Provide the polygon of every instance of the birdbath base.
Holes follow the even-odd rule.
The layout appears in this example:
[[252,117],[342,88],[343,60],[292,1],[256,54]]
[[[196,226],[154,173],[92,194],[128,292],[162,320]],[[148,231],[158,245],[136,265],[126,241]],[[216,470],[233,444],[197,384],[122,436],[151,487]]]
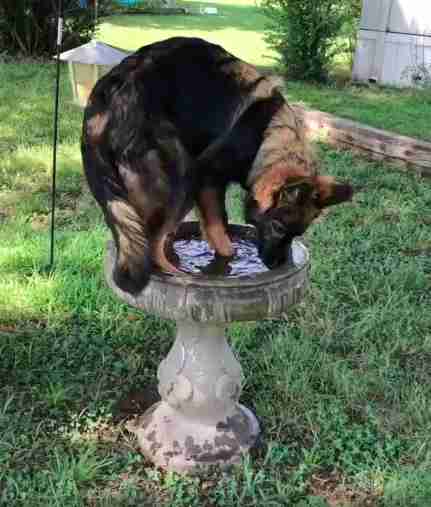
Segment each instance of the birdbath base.
[[[256,443],[260,430],[258,422],[252,412],[238,402],[241,393],[242,371],[226,340],[225,331],[228,323],[280,317],[302,300],[308,281],[309,256],[306,247],[294,240],[289,261],[278,268],[257,274],[234,277],[199,274],[172,275],[155,270],[152,274],[148,286],[138,294],[132,295],[121,290],[115,283],[112,275],[118,253],[113,242],[108,243],[105,270],[107,283],[120,299],[131,306],[163,318],[175,320],[177,324],[177,336],[171,350],[158,369],[159,390],[162,400],[129,424],[128,429],[136,434],[142,451],[156,465],[162,468],[179,472],[186,472],[201,466],[230,464],[235,462]],[[187,241],[200,235],[199,223],[185,222],[179,227],[175,239]],[[256,234],[254,228],[238,225],[229,225],[230,236],[256,243]]]
[[162,400],[151,407],[142,415],[128,425],[129,430],[137,435],[140,447],[145,456],[157,466],[179,472],[188,472],[203,466],[214,465],[226,465],[239,462],[242,454],[254,446],[260,432],[259,424],[253,413],[238,402],[241,390],[242,371],[225,338],[225,326],[205,323],[194,323],[179,321],[177,325],[177,334],[175,342],[167,357],[160,365],[158,370],[159,388]]

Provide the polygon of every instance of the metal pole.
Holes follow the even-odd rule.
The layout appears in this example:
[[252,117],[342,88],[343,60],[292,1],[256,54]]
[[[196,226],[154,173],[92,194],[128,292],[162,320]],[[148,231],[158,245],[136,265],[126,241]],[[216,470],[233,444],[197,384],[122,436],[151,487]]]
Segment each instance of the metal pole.
[[60,56],[62,40],[63,22],[63,0],[58,0],[57,21],[57,39],[56,43],[57,51],[56,74],[55,104],[54,109],[54,121],[53,144],[53,155],[52,178],[52,184],[51,195],[52,199],[51,206],[51,223],[50,246],[50,259],[49,266],[52,270],[54,262],[54,245],[55,223],[56,190],[57,149],[58,133],[58,116],[60,87]]

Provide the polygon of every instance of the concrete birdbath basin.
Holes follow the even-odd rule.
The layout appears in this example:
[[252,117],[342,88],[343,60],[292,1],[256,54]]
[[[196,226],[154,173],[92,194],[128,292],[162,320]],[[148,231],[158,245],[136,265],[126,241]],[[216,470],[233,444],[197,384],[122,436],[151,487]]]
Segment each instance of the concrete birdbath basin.
[[[168,355],[161,363],[158,369],[159,392],[162,399],[129,424],[128,429],[136,434],[142,451],[156,466],[179,472],[191,471],[199,466],[231,464],[240,461],[241,455],[253,447],[260,433],[259,423],[253,413],[239,402],[243,375],[241,367],[226,341],[225,332],[227,325],[232,322],[279,318],[302,299],[308,282],[309,255],[303,244],[296,240],[292,246],[291,260],[279,268],[251,274],[244,274],[237,268],[237,275],[221,276],[190,273],[178,276],[155,271],[152,275],[148,286],[135,297],[119,289],[111,277],[116,253],[114,243],[108,242],[105,270],[107,283],[120,299],[134,307],[167,319],[175,319],[177,327],[176,339]],[[175,237],[183,247],[199,235],[199,225],[195,222],[184,222]],[[255,240],[254,231],[252,227],[232,225],[229,230],[233,237],[252,245]]]

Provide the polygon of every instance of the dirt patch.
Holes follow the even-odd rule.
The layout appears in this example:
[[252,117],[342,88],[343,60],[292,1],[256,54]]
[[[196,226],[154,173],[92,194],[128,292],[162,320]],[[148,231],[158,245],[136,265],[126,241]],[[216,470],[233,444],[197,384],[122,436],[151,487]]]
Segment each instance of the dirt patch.
[[142,414],[154,404],[160,401],[161,399],[156,385],[149,385],[142,389],[138,390],[132,390],[118,402],[114,409],[114,419],[116,422],[127,419],[138,414]]
[[403,249],[401,252],[405,255],[410,256],[420,256],[422,255],[431,256],[431,241],[422,241],[417,243],[417,244],[410,248]]
[[54,65],[55,63],[50,56],[46,55],[47,56],[28,56],[20,54],[10,54],[5,51],[0,52],[0,63],[25,64],[49,64]]
[[431,216],[424,216],[426,217],[422,217],[419,219],[419,223],[424,224],[422,225],[427,225],[431,226]]
[[57,205],[59,209],[65,209],[76,210],[78,206],[81,195],[80,191],[71,192],[73,191],[64,191],[62,192],[58,192]]
[[0,333],[10,334],[13,333],[17,332],[17,330],[15,326],[5,325],[0,325]]
[[30,223],[31,227],[35,232],[45,230],[49,227],[50,219],[48,215],[44,214],[33,214],[31,218]]
[[327,474],[314,474],[311,480],[310,493],[316,496],[324,497],[330,507],[377,507],[380,499],[380,495],[377,491],[356,488],[345,483],[340,473],[335,472]]
[[406,351],[399,354],[399,365],[408,375],[413,377],[419,384],[428,384],[431,380],[431,353],[424,351]]
[[18,145],[15,138],[9,137],[3,137],[0,141],[0,153],[9,153],[14,151],[17,149]]
[[401,220],[401,215],[399,210],[391,210],[389,209],[377,215],[369,214],[352,218],[352,223],[356,226],[370,226],[376,223],[399,224]]
[[16,216],[16,202],[19,202],[19,198],[26,198],[22,195],[18,196],[20,197],[15,198],[12,192],[0,192],[0,200],[1,204],[0,213],[0,224]]
[[401,219],[400,212],[397,210],[386,210],[382,215],[380,219],[382,221],[388,223],[395,224],[399,223]]

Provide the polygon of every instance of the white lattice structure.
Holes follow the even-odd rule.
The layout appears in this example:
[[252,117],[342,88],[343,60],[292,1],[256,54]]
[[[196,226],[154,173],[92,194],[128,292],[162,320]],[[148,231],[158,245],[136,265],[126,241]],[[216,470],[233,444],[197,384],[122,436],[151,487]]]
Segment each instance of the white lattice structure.
[[361,21],[353,71],[353,79],[361,81],[371,81],[383,84],[402,86],[408,86],[412,84],[412,74],[404,72],[413,66],[420,68],[427,65],[431,66],[431,0],[363,0]]

